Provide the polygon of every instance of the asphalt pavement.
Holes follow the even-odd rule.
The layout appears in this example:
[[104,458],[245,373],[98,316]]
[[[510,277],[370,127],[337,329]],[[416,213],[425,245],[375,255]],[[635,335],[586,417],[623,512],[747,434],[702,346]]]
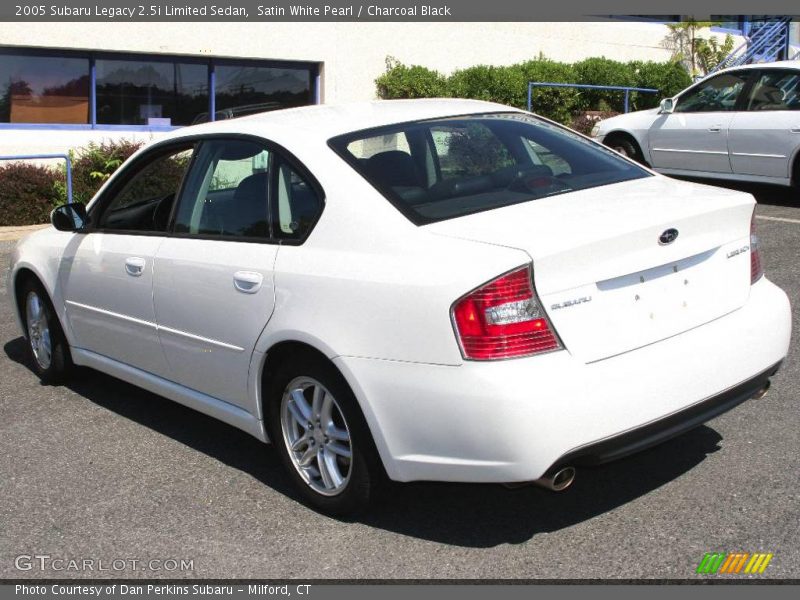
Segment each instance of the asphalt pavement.
[[[0,290],[0,525],[0,578],[142,577],[269,578],[480,578],[669,578],[750,577],[695,575],[695,569],[707,551],[769,552],[775,555],[762,577],[800,579],[800,355],[795,337],[789,356],[765,399],[751,401],[691,432],[648,451],[602,467],[580,470],[572,488],[560,495],[532,487],[512,491],[499,486],[419,483],[393,486],[386,500],[367,515],[346,523],[319,515],[301,504],[280,469],[275,453],[243,432],[103,374],[84,369],[68,387],[42,386],[27,364],[24,342],[14,324],[4,278],[12,243],[0,242],[3,284]],[[767,276],[790,294],[796,330],[800,303],[800,197],[771,188],[746,188],[759,196],[758,225]],[[182,560],[191,561],[191,570],[171,569]]]

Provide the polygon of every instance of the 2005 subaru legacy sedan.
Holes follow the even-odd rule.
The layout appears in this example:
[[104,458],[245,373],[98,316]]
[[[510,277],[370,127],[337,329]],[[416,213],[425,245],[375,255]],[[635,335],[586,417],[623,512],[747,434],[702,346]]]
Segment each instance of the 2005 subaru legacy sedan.
[[667,179],[578,134],[533,115],[496,104],[457,100],[424,100],[299,108],[185,128],[138,151],[109,180],[87,207],[66,204],[53,212],[53,226],[24,238],[14,252],[9,284],[37,373],[47,382],[63,378],[74,364],[92,367],[208,414],[274,444],[285,467],[307,501],[322,511],[341,515],[364,507],[386,479],[509,483],[535,482],[558,491],[571,484],[576,465],[605,462],[658,443],[764,392],[789,348],[790,309],[786,295],[762,275],[750,195]]

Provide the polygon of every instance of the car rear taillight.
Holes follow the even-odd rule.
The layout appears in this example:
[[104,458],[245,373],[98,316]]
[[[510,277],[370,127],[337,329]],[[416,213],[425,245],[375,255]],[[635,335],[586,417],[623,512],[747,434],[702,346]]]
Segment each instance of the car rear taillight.
[[505,274],[474,290],[457,301],[452,308],[452,318],[464,358],[476,360],[492,360],[528,356],[562,348],[560,343],[536,296],[532,282],[532,272],[529,265]]
[[750,238],[750,254],[751,276],[751,285],[758,281],[763,275],[763,269],[760,256],[759,241],[756,231],[755,224],[755,211],[754,211],[751,219]]

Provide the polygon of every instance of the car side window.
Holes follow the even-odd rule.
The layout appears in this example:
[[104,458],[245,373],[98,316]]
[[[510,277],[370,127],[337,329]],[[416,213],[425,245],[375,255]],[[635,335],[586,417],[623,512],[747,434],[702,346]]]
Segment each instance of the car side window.
[[176,213],[174,232],[181,233],[239,238],[256,238],[267,239],[269,235],[268,202],[270,152],[262,144],[244,140],[217,139],[204,142],[201,146],[189,176]]
[[735,72],[721,74],[700,83],[690,91],[680,96],[674,111],[680,113],[703,112],[722,112],[735,110],[738,98],[747,81],[747,72]]
[[134,172],[104,207],[97,228],[108,231],[145,232],[159,232],[166,231],[173,205],[192,156],[193,150],[190,146],[158,153],[156,158],[139,167],[133,166]]
[[314,224],[322,208],[322,202],[317,192],[307,179],[285,161],[281,159],[276,161],[277,165],[276,189],[273,205],[273,235],[279,239],[303,239]]
[[800,110],[800,71],[769,70],[762,72],[754,84],[748,99],[747,106],[747,111]]

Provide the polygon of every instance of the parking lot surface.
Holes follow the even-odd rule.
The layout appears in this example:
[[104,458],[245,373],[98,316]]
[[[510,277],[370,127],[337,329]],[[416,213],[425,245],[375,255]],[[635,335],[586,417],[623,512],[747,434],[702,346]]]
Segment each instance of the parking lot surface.
[[[580,469],[573,488],[559,495],[532,487],[512,491],[499,486],[419,483],[393,486],[387,499],[370,513],[348,523],[324,517],[301,505],[271,450],[243,432],[100,373],[84,370],[66,387],[42,386],[27,365],[24,342],[15,326],[4,280],[12,242],[0,242],[4,284],[0,292],[0,551],[0,578],[58,577],[354,578],[700,578],[693,572],[707,551],[773,552],[774,556],[763,577],[800,579],[800,410],[800,357],[796,335],[789,356],[765,399],[749,402],[691,432],[644,453],[596,469]],[[759,197],[758,226],[767,276],[790,294],[796,330],[800,303],[800,201],[787,191],[749,187]],[[38,554],[69,560],[95,559],[109,566],[113,560],[192,560],[192,569],[167,571],[159,561],[146,568],[96,571],[17,569],[16,556]]]

